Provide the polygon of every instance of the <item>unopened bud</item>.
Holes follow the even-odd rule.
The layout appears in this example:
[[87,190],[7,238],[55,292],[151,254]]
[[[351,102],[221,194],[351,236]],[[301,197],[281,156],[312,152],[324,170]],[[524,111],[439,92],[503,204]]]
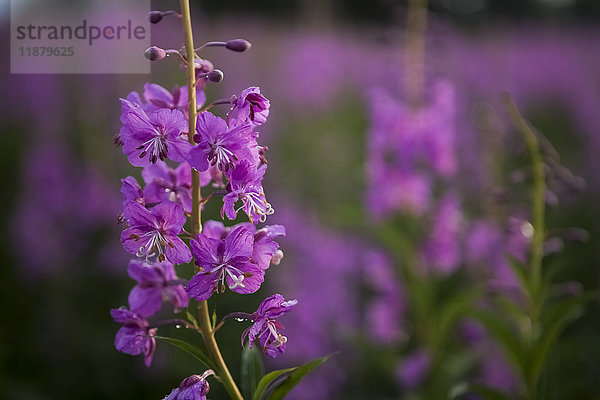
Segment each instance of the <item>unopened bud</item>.
[[232,39],[234,40],[230,40],[225,43],[225,47],[230,50],[238,52],[242,52],[247,50],[251,48],[251,43],[243,39]]
[[149,21],[153,24],[155,24],[161,21],[163,17],[170,15],[175,15],[179,17],[182,15],[172,10],[162,11],[158,11],[154,10],[156,11],[151,11],[148,13],[148,17]]
[[160,11],[150,11],[148,14],[148,18],[151,23],[154,24],[155,24],[161,21],[163,17],[163,13]]
[[156,46],[152,46],[146,50],[144,54],[147,59],[151,61],[155,61],[160,60],[166,57],[166,51],[163,49]]
[[271,264],[275,265],[279,265],[284,256],[284,253],[280,250],[278,249],[273,255],[271,260]]
[[224,76],[223,72],[221,70],[215,69],[214,69],[207,74],[207,79],[212,82],[217,83],[221,82],[223,80]]

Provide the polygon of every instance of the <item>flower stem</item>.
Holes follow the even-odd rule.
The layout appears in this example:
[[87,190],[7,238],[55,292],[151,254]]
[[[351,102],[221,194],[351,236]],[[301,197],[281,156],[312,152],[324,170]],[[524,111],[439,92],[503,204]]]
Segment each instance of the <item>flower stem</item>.
[[[216,366],[219,379],[222,383],[232,399],[239,400],[244,400],[226,365],[214,336],[213,329],[208,309],[207,301],[202,301],[198,303],[198,315],[200,328],[204,342],[210,357]],[[195,57],[189,0],[180,0],[180,4],[185,41],[185,49],[188,66],[186,72],[186,81],[188,89],[188,115],[189,119],[188,132],[188,139],[190,143],[194,143],[193,138],[196,128],[197,108],[196,100],[195,73],[194,61]],[[202,199],[199,182],[199,172],[192,168],[192,214],[191,218],[192,230],[194,236],[201,232],[202,228],[201,219],[201,203]]]
[[408,102],[414,106],[420,106],[423,100],[425,50],[427,19],[427,0],[409,0],[406,31],[405,38],[405,87],[405,94]]
[[[503,99],[510,117],[513,121],[525,140],[528,149],[533,176],[532,205],[533,215],[532,219],[533,235],[531,246],[529,286],[529,318],[531,328],[528,332],[529,336],[529,342],[533,347],[538,339],[535,332],[540,322],[540,315],[544,299],[542,287],[542,274],[543,244],[545,233],[545,181],[544,166],[540,151],[538,140],[534,131],[527,121],[522,116],[510,95],[505,94]],[[537,399],[537,392],[539,373],[532,372],[530,366],[525,373],[526,398],[533,400]]]
[[528,148],[533,178],[532,205],[533,212],[532,225],[534,227],[532,240],[530,265],[531,267],[530,274],[532,298],[535,301],[540,294],[542,279],[542,270],[543,244],[545,232],[545,182],[544,165],[540,152],[538,140],[534,131],[520,113],[511,97],[506,94],[504,100],[508,111],[511,118],[523,136]]

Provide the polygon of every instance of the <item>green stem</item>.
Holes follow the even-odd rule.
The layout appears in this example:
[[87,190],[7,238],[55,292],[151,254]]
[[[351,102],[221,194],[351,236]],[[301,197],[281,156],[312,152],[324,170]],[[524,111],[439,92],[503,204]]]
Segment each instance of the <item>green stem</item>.
[[[510,95],[504,94],[503,98],[509,115],[524,138],[528,149],[533,177],[532,203],[533,215],[532,219],[533,233],[530,260],[530,274],[529,297],[530,307],[529,316],[530,320],[529,339],[532,349],[536,348],[535,343],[537,339],[535,331],[539,323],[540,313],[544,300],[542,294],[542,274],[543,244],[545,233],[545,182],[544,165],[540,152],[538,140],[532,128],[519,111]],[[525,382],[527,389],[527,397],[532,400],[536,399],[539,374],[526,370]]]
[[532,205],[533,211],[532,225],[533,227],[533,235],[531,247],[530,272],[532,299],[537,299],[540,293],[542,280],[542,270],[543,244],[545,232],[545,178],[543,161],[540,152],[538,141],[535,133],[529,124],[521,115],[511,97],[507,94],[503,97],[510,116],[523,136],[527,145],[530,159],[533,177]]
[[427,18],[427,12],[428,0],[409,0],[408,5],[408,11],[405,41],[405,94],[408,102],[414,106],[420,106],[423,100],[424,74],[425,53]]
[[[222,356],[214,335],[214,332],[208,309],[207,301],[202,301],[198,303],[198,313],[199,325],[205,345],[209,354],[216,367],[219,379],[233,400],[244,400]],[[188,132],[188,140],[193,144],[193,138],[196,128],[197,109],[195,83],[195,72],[194,63],[195,57],[189,0],[180,0],[180,4],[185,41],[186,58],[188,63],[188,67],[186,71],[186,81],[188,89],[188,115],[189,119]],[[192,216],[191,218],[192,230],[193,237],[202,231],[201,216],[201,203],[202,199],[199,182],[199,172],[192,168]],[[198,267],[196,267],[196,273],[200,272]]]

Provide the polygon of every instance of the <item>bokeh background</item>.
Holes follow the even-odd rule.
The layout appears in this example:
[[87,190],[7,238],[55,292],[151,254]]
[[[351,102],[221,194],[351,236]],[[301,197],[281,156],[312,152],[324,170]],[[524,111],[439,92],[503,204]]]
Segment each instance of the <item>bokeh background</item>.
[[[424,118],[429,140],[399,177],[391,178],[383,172],[386,115],[402,112],[392,99],[401,99],[405,69],[406,2],[397,0],[361,1],[230,1],[192,1],[196,42],[244,37],[253,43],[251,51],[240,54],[209,48],[203,55],[226,73],[224,82],[207,88],[208,99],[226,97],[254,84],[272,101],[271,118],[261,131],[261,142],[269,145],[269,167],[264,186],[276,212],[268,222],[286,224],[288,235],[280,241],[285,257],[281,265],[272,267],[260,294],[217,301],[217,311],[253,310],[263,297],[278,291],[301,300],[297,310],[284,318],[289,352],[268,367],[287,366],[337,351],[337,355],[293,392],[296,399],[363,399],[426,398],[428,353],[411,339],[416,329],[406,322],[410,301],[402,294],[404,282],[391,275],[401,240],[393,232],[404,232],[426,269],[451,292],[473,277],[502,286],[505,252],[523,253],[522,222],[529,217],[522,184],[527,180],[523,144],[508,120],[499,96],[507,90],[530,122],[545,135],[560,156],[556,181],[549,196],[549,228],[565,233],[548,246],[548,262],[565,266],[555,279],[569,284],[563,290],[597,290],[599,274],[600,222],[597,209],[600,196],[600,3],[594,0],[430,0],[425,61],[425,95],[433,105]],[[117,328],[108,311],[125,303],[133,281],[125,274],[128,256],[121,248],[116,218],[121,206],[120,177],[141,175],[111,142],[119,128],[120,98],[152,81],[167,87],[183,83],[183,72],[172,59],[154,65],[151,75],[10,75],[8,58],[1,63],[0,164],[2,175],[0,256],[0,398],[10,400],[65,399],[160,399],[198,368],[187,355],[160,343],[152,368],[144,368],[142,360],[117,352],[112,345]],[[599,399],[600,391],[600,309],[594,301],[565,332],[553,350],[542,380],[546,399]],[[465,321],[452,332],[451,357],[446,359],[447,385],[474,378],[509,391],[519,385],[498,348],[483,338],[479,328]],[[182,37],[178,20],[172,18],[153,26],[152,43],[167,48],[180,48]],[[234,375],[239,374],[239,336],[244,327],[233,324],[218,334]],[[1,27],[4,50],[9,44],[8,4],[3,3]],[[154,1],[154,9],[176,8],[175,1]],[[210,398],[225,398],[215,383]],[[206,213],[218,219],[216,203]],[[414,146],[409,137],[399,145]]]

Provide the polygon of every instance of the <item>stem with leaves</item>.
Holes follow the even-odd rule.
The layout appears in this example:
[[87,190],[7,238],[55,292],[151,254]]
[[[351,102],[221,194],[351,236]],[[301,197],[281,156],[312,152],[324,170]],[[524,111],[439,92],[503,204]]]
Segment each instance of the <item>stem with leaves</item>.
[[[225,388],[232,399],[244,400],[222,356],[215,338],[215,334],[210,317],[207,301],[199,301],[198,306],[198,321],[203,340],[211,359],[215,365],[218,378]],[[185,40],[185,52],[188,65],[186,72],[186,79],[188,90],[188,115],[189,119],[188,132],[188,140],[193,144],[193,138],[196,128],[196,121],[197,115],[195,70],[194,66],[195,54],[189,0],[180,0],[183,28]],[[202,200],[199,181],[199,171],[192,169],[192,215],[191,220],[192,232],[194,236],[202,231],[201,214],[201,204]],[[200,272],[196,266],[196,273]]]
[[[532,354],[536,352],[537,331],[540,324],[541,311],[545,301],[542,288],[542,271],[543,245],[545,233],[545,203],[544,194],[546,189],[545,184],[544,166],[537,137],[533,129],[520,113],[510,95],[504,93],[503,100],[510,117],[525,140],[529,155],[533,180],[533,185],[531,197],[532,210],[533,214],[532,219],[533,233],[529,264],[529,285],[524,285],[529,305],[529,326],[527,342],[531,344]],[[525,376],[526,393],[527,397],[533,400],[537,397],[537,389],[539,372],[532,372],[531,363],[527,363],[527,370],[523,371]]]

